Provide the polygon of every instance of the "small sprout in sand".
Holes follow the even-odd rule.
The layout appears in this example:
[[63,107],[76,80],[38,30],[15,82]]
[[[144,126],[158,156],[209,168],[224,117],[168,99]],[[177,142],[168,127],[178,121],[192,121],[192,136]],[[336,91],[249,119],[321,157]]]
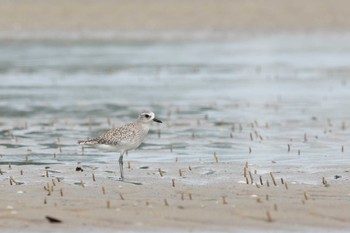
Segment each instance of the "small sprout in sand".
[[[23,175],[23,170],[20,170],[20,175]],[[0,173],[1,175],[1,171]]]
[[309,199],[309,195],[305,190],[304,195],[304,199],[307,200]]
[[217,163],[218,163],[218,159],[217,152],[214,152],[214,158],[216,162]]
[[111,205],[110,200],[107,200],[107,208],[110,209]]
[[247,170],[246,172],[247,168],[245,166],[244,169],[244,177],[247,177]]
[[269,181],[267,179],[266,182],[267,187],[270,187]]
[[270,175],[272,179],[274,185],[277,186],[277,184],[273,175],[271,171],[270,174]]
[[183,170],[179,169],[179,176],[181,176],[182,178],[183,174],[182,171]]
[[102,186],[102,192],[104,196],[106,193],[105,188],[106,187]]
[[259,176],[261,186],[262,184],[263,186],[262,176]]
[[291,146],[292,145],[288,144],[288,152],[290,152],[291,148]]
[[226,202],[226,197],[224,196],[223,195],[222,200],[224,205],[228,204],[227,200]]
[[44,204],[47,204],[47,200],[45,196],[44,200]]
[[165,206],[169,206],[168,201],[167,203],[167,199],[164,199],[164,204]]
[[249,183],[248,177],[244,177],[246,178],[246,184],[250,184]]
[[250,181],[251,179],[251,184],[253,184],[253,180],[254,182],[253,177],[251,171],[249,171]]
[[16,182],[12,176],[9,177],[10,181],[10,185],[16,184],[15,185],[19,184],[17,183],[19,182]]
[[262,203],[262,201],[258,196],[256,200],[257,202],[258,203]]
[[131,163],[132,162],[128,161],[128,169],[131,169]]
[[285,188],[288,190],[288,186],[286,181],[284,184],[285,184]]
[[172,179],[172,187],[175,187],[175,179]]
[[163,173],[161,169],[159,168],[158,170],[161,177],[163,177]]
[[0,167],[0,175],[3,175],[3,173]]
[[192,170],[191,166],[190,165],[188,168],[191,172]]
[[56,186],[55,179],[52,179],[52,182],[53,186]]
[[249,154],[253,153],[252,152],[252,150],[250,146],[249,148]]
[[175,159],[175,162],[179,162],[177,161],[179,160],[177,156]]
[[253,135],[254,134],[250,133],[250,140],[253,141]]
[[45,171],[45,176],[48,177],[49,177],[49,174],[47,168]]
[[192,200],[192,195],[193,194],[189,193],[189,200]]
[[93,172],[92,174],[92,178],[93,182],[96,182],[95,174]]
[[344,146],[342,144],[341,151],[342,152],[344,152]]
[[328,183],[325,177],[322,177],[322,184],[326,186]]
[[281,179],[281,183],[283,186],[284,182],[284,179],[282,177]]
[[268,222],[272,222],[273,221],[271,215],[269,211],[266,211],[267,220]]
[[60,196],[63,197],[63,189],[61,187],[60,192]]
[[9,169],[12,169],[11,162],[9,164]]
[[121,200],[125,200],[122,194],[120,192],[119,195]]

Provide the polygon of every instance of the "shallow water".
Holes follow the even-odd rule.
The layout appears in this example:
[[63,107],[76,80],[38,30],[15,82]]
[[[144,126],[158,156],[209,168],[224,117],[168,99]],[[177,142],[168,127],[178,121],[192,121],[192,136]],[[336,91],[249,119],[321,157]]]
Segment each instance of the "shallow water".
[[0,164],[4,164],[99,163],[117,162],[116,153],[105,152],[92,148],[83,149],[75,143],[79,139],[96,136],[107,129],[134,120],[141,110],[152,109],[165,124],[154,126],[140,150],[130,152],[127,159],[141,161],[145,163],[156,161],[202,162],[214,162],[214,152],[222,162],[234,162],[298,164],[310,168],[324,165],[349,163],[350,113],[350,92],[349,83],[350,51],[349,36],[331,35],[273,35],[253,38],[249,37],[218,41],[140,41],[136,42],[120,41],[71,41],[67,40],[49,41],[22,40],[14,41],[0,40]]

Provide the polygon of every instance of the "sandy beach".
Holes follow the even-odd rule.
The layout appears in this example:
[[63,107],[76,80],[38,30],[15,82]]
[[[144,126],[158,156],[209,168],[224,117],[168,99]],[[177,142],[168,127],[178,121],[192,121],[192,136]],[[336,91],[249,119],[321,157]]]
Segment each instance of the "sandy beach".
[[[43,0],[13,1],[0,0],[0,226],[0,232],[250,232],[350,232],[349,137],[349,55],[350,0],[295,0],[291,1],[197,0],[101,1],[93,0],[63,1]],[[153,109],[166,124],[152,129],[144,145],[125,158],[126,183],[118,180],[117,156],[76,145],[78,139],[94,136],[107,129],[131,121],[145,107]],[[50,223],[47,217],[57,219],[59,223]],[[242,40],[234,39],[245,34]]]
[[2,38],[92,38],[130,38],[134,39],[147,38],[160,39],[169,38],[223,38],[241,33],[268,33],[285,32],[294,33],[299,32],[306,33],[324,31],[343,32],[350,30],[349,16],[350,12],[350,3],[345,0],[324,1],[314,0],[306,0],[285,1],[273,0],[268,1],[260,0],[249,1],[239,0],[230,1],[224,0],[195,0],[187,1],[183,0],[175,1],[152,0],[148,1],[137,0],[127,1],[119,0],[115,1],[109,0],[97,1],[93,0],[81,1],[70,1],[64,0],[59,2],[50,0],[9,1],[1,0],[0,15],[0,32]]
[[[82,166],[83,172],[76,171],[76,167],[52,164],[48,167],[28,166],[1,166],[2,176],[1,186],[2,194],[1,220],[0,225],[4,232],[20,231],[31,232],[42,232],[48,230],[55,232],[66,231],[73,232],[93,231],[97,232],[127,231],[150,231],[161,232],[167,230],[185,232],[225,232],[233,230],[248,232],[278,230],[284,232],[295,231],[312,232],[316,229],[320,232],[347,232],[349,228],[349,188],[343,178],[334,180],[334,174],[348,178],[348,167],[330,166],[320,168],[317,172],[310,174],[301,167],[281,166],[277,163],[268,165],[248,164],[244,178],[244,168],[247,164],[225,163],[212,161],[212,163],[199,164],[178,162],[153,164],[145,163],[140,164],[130,161],[130,168],[126,170],[126,182],[117,181],[116,165],[90,166]],[[54,224],[47,222],[46,216],[57,218],[63,222]],[[304,175],[316,184],[305,184]]]

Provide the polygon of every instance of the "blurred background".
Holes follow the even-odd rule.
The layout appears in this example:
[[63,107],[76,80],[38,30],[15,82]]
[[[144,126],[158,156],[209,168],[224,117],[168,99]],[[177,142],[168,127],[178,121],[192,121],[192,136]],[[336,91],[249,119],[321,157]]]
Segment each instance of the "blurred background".
[[[111,0],[28,0],[24,1],[0,0],[0,145],[1,163],[22,163],[24,154],[30,153],[29,163],[52,163],[52,153],[60,153],[54,162],[76,161],[85,154],[76,143],[77,139],[95,136],[107,129],[135,119],[140,111],[147,109],[153,110],[166,124],[154,127],[151,135],[142,147],[144,151],[131,158],[136,159],[146,156],[158,161],[169,160],[179,157],[184,160],[211,161],[213,153],[217,152],[223,161],[243,161],[250,152],[252,161],[279,161],[289,163],[300,163],[296,154],[299,149],[305,156],[301,159],[315,163],[315,159],[331,154],[332,158],[316,161],[316,163],[345,162],[340,148],[348,143],[350,108],[349,104],[350,92],[348,83],[350,62],[350,2],[346,0],[296,0],[292,1],[270,0],[180,0],[176,1],[164,0],[133,1]],[[93,150],[90,155],[105,155],[89,157],[91,161],[109,162],[108,158],[118,158],[114,155]],[[293,154],[287,153],[286,146],[289,142],[293,144]]]

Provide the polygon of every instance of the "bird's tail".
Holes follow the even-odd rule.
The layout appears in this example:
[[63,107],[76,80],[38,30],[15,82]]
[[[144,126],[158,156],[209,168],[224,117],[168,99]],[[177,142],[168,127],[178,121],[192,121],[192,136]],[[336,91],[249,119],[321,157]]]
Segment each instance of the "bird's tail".
[[78,139],[78,144],[82,144],[86,145],[97,144],[98,142],[96,138],[92,138],[94,139],[79,140]]

